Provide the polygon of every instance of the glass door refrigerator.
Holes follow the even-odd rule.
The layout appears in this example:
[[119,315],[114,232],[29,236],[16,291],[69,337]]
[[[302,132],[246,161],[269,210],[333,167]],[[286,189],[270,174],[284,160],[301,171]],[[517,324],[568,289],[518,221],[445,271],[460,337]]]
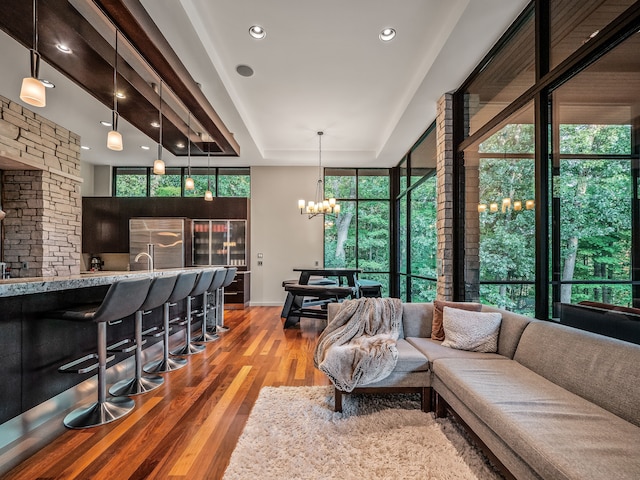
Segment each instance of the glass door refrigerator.
[[246,267],[246,220],[193,220],[193,265],[198,266],[229,266]]

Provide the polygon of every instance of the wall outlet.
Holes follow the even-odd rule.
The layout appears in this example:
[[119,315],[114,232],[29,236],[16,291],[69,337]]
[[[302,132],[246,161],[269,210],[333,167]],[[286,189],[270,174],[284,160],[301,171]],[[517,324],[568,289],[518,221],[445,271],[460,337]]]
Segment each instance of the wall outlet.
[[319,266],[319,261],[315,261],[315,265],[316,267]]
[[257,263],[258,266],[262,266],[263,265],[263,261],[259,260]]

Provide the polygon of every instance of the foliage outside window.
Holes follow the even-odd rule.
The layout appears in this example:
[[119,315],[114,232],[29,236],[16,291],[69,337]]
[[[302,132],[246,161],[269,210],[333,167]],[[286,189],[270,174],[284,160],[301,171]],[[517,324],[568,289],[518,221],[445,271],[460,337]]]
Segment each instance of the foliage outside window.
[[147,180],[148,174],[146,168],[120,168],[117,176],[114,171],[114,190],[115,196],[122,197],[143,197],[147,196]]

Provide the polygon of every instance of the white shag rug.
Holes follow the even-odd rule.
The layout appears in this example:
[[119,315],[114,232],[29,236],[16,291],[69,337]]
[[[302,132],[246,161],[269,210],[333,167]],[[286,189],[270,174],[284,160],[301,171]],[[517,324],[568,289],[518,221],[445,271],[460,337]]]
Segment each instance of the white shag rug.
[[493,480],[502,478],[487,462],[484,456],[467,441],[459,427],[447,419],[434,419],[432,414],[421,412],[416,396],[404,395],[350,395],[343,398],[343,413],[333,412],[333,387],[263,387],[231,458],[224,476],[224,480],[278,479],[395,479],[472,479]]

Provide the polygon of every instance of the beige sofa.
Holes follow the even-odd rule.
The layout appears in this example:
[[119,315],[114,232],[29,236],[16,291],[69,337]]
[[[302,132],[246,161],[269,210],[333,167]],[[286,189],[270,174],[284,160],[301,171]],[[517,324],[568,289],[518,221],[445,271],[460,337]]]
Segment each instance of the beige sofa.
[[[637,450],[640,445],[640,346],[560,325],[485,306],[482,311],[500,312],[502,316],[497,353],[480,353],[451,349],[430,338],[433,304],[404,304],[401,338],[398,342],[399,359],[395,369],[388,378],[353,392],[414,391],[422,393],[424,411],[434,408],[438,417],[451,413],[470,430],[491,458],[507,477],[522,479],[640,479],[640,456]],[[329,305],[329,320],[338,312],[340,305]],[[340,409],[344,392],[336,391],[336,409]]]

